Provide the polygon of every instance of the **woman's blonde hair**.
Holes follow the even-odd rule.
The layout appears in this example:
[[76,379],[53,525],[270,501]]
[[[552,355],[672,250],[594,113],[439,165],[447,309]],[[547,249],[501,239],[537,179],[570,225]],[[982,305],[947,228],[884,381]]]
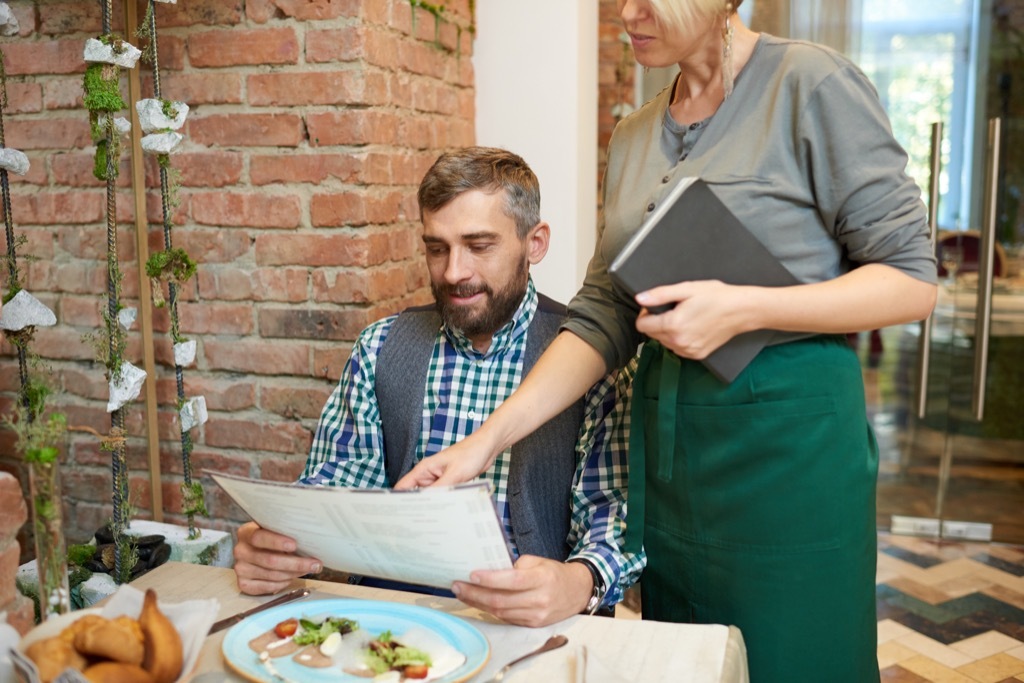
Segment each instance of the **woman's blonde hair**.
[[731,11],[735,12],[743,0],[692,0],[649,0],[650,4],[658,22],[668,29],[675,31],[683,31],[699,22],[707,22],[717,16],[725,13],[727,6],[731,4]]

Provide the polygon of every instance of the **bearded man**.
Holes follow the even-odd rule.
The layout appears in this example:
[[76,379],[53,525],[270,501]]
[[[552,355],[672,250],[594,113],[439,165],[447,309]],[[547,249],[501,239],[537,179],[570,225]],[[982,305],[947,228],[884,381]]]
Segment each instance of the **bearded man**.
[[[528,269],[546,256],[551,227],[540,219],[540,193],[536,176],[521,157],[501,149],[470,147],[442,155],[425,175],[418,191],[426,259],[435,305],[410,309],[373,323],[359,335],[337,387],[323,409],[301,484],[389,488],[418,462],[450,446],[478,427],[513,391],[560,328],[566,308],[536,291]],[[596,384],[589,394],[528,438],[506,450],[481,477],[488,480],[516,562],[512,570],[473,572],[470,582],[456,582],[451,590],[460,600],[517,625],[542,626],[579,613],[609,613],[643,569],[644,555],[623,553],[628,401],[633,365]],[[322,570],[319,560],[294,555],[295,541],[249,523],[239,528],[235,569],[241,591],[253,594],[277,592],[296,577]],[[361,577],[362,584],[434,593],[433,589]]]

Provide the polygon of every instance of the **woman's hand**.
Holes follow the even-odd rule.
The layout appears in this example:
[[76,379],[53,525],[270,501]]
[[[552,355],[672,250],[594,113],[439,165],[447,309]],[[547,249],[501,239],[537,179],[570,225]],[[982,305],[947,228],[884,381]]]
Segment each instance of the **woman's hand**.
[[750,288],[725,284],[716,280],[686,282],[659,287],[637,294],[636,301],[644,307],[675,303],[674,309],[661,314],[651,314],[646,309],[642,311],[636,325],[638,331],[657,341],[681,357],[697,360],[703,359],[738,334],[756,329],[749,311]]
[[470,435],[435,455],[423,458],[415,467],[395,484],[394,489],[406,489],[427,487],[437,485],[452,485],[472,480],[488,469],[495,459],[495,455],[485,444],[480,433]]

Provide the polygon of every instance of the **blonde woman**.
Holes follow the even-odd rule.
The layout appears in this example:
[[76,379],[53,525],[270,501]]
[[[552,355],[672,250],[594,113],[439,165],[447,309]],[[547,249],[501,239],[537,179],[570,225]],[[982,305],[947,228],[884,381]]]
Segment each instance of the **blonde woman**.
[[[867,421],[859,362],[842,335],[922,319],[934,306],[936,270],[919,189],[905,174],[906,155],[894,139],[875,91],[859,68],[828,48],[751,32],[724,0],[619,0],[619,10],[639,64],[649,67],[679,66],[674,83],[617,126],[610,144],[600,236],[584,285],[570,305],[570,320],[518,389],[475,434],[420,464],[401,485],[449,483],[474,477],[499,452],[540,425],[583,392],[610,368],[624,364],[646,338],[633,400],[627,542],[645,545],[649,562],[643,577],[643,617],[661,620],[736,624],[744,632],[753,682],[877,682],[874,593],[876,444]],[[697,175],[802,283],[794,287],[763,288],[693,280],[630,296],[610,283],[607,265],[678,180]],[[717,380],[698,361],[740,333],[758,329],[779,330],[771,344],[730,384]],[[664,315],[649,314],[645,307],[674,303]]]

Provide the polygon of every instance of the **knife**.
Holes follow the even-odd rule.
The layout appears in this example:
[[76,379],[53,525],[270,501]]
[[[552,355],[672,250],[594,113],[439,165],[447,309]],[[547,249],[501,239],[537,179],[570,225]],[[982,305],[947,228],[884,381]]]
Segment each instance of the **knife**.
[[216,622],[210,628],[208,635],[218,632],[235,624],[252,615],[270,608],[296,600],[305,597],[311,593],[310,589],[306,588],[299,588],[288,592],[277,597],[269,601]]

